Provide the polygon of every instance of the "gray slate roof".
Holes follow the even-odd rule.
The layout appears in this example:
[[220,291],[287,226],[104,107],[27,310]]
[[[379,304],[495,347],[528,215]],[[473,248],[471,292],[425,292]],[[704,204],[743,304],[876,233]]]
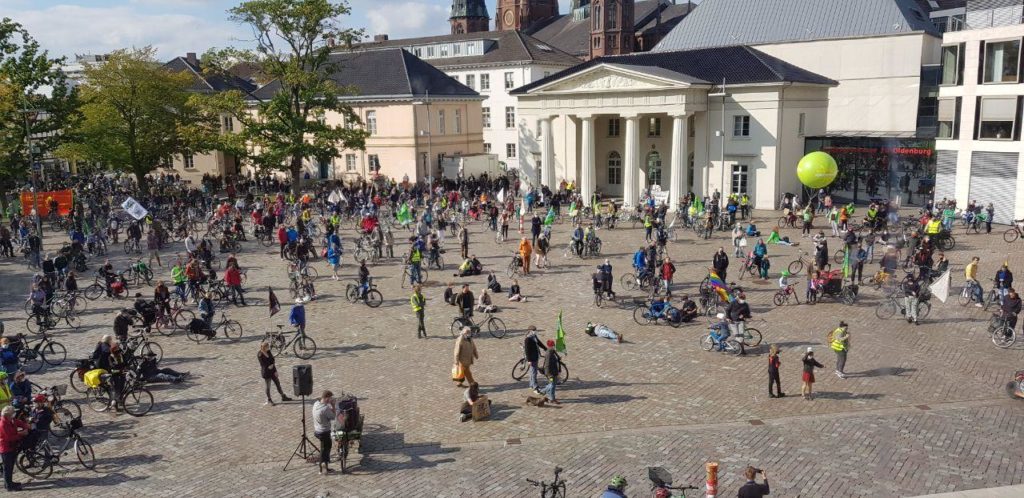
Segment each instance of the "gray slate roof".
[[720,46],[749,45],[796,41],[886,35],[923,31],[941,37],[937,28],[930,21],[927,13],[913,0],[704,0],[696,9],[673,29],[653,50],[660,52]]
[[[526,30],[530,35],[567,53],[577,57],[588,57],[590,53],[590,18],[574,21],[571,12],[540,21]],[[634,25],[636,34],[658,28],[655,8],[659,6],[659,0],[645,0],[634,3]],[[662,5],[661,25],[669,24],[674,25],[688,13],[690,6],[684,3],[673,5]],[[694,8],[695,13],[700,8]]]
[[655,76],[693,84],[720,84],[724,78],[727,85],[792,82],[835,86],[838,82],[793,65],[752,48],[744,46],[734,46],[683,51],[654,53],[648,52],[622,56],[597,58],[516,89],[510,94],[523,95],[536,88],[567,77],[598,65],[621,67]]
[[566,66],[578,64],[579,59],[537,39],[519,31],[491,31],[471,33],[444,35],[417,38],[399,39],[376,42],[368,42],[358,45],[354,50],[372,50],[449,42],[487,39],[495,41],[493,46],[483,54],[458,57],[436,58],[425,60],[429,64],[443,69],[469,65],[479,65],[525,63],[541,63]]
[[[351,87],[357,94],[347,99],[352,101],[383,99],[423,99],[429,94],[430,99],[458,98],[463,99],[481,98],[478,93],[406,51],[396,48],[372,51],[336,53],[331,55],[332,61],[339,65],[339,70],[332,75],[332,79],[340,86]],[[263,100],[268,99],[282,88],[276,79],[253,92],[254,97]]]
[[183,57],[179,56],[166,63],[163,67],[168,70],[174,72],[191,72],[194,76],[193,84],[191,90],[196,92],[211,93],[232,90],[238,90],[246,94],[255,90],[256,86],[248,81],[235,75],[205,74],[199,66],[191,64]]

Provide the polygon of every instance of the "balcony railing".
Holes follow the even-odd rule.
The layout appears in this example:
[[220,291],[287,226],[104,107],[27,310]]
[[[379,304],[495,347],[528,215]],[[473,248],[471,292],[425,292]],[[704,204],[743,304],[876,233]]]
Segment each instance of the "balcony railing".
[[946,27],[947,32],[990,28],[994,27],[1024,24],[1024,4],[1012,6],[970,11],[963,15],[950,16],[947,20]]

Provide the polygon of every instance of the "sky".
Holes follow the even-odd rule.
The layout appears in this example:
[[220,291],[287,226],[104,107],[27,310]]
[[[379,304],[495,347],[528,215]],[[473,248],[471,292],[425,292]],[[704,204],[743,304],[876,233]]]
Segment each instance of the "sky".
[[[125,47],[152,45],[158,49],[158,58],[167,60],[189,52],[201,53],[212,47],[245,45],[251,34],[243,27],[228,20],[226,11],[241,0],[0,0],[0,17],[9,17],[25,26],[36,40],[54,55],[72,57],[76,54],[98,54]],[[448,22],[450,0],[349,0],[353,14],[343,23],[350,27],[363,29],[368,36],[385,32],[393,39],[450,33]],[[495,0],[488,0],[489,11],[493,14]]]

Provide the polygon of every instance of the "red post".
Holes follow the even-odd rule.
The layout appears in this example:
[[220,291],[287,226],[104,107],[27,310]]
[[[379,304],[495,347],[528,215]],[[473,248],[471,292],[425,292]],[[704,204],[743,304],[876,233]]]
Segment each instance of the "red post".
[[717,493],[718,477],[717,477],[719,465],[717,462],[708,462],[706,465],[706,498],[717,498]]

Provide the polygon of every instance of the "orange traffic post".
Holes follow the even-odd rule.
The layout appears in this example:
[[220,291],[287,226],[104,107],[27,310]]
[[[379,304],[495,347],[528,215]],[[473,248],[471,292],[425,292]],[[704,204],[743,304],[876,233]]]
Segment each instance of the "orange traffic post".
[[706,465],[706,498],[716,498],[717,494],[718,476],[718,472],[719,464],[716,462],[708,462]]

